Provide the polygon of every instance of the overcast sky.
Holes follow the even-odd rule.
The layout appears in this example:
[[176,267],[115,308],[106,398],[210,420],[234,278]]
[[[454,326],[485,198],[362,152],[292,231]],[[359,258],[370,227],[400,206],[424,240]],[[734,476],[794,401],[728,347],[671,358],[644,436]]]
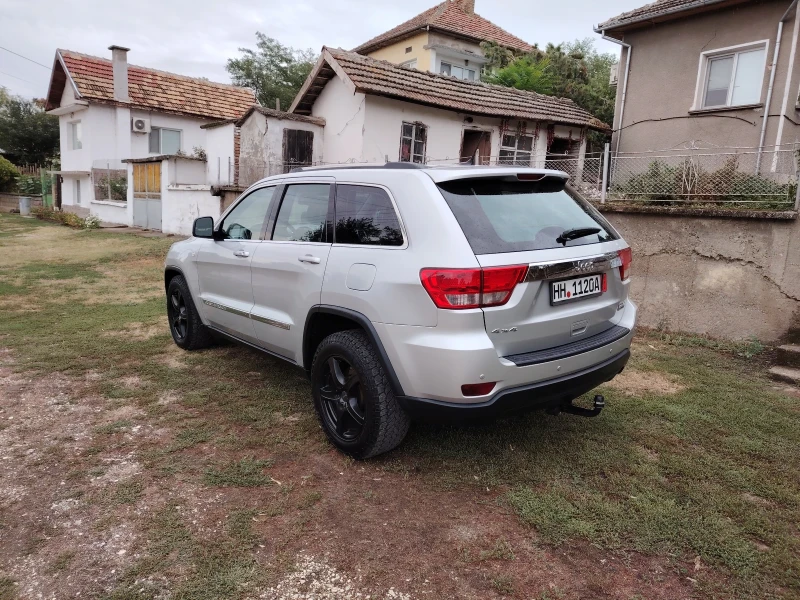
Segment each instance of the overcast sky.
[[[324,45],[349,49],[397,25],[436,4],[437,0],[294,0],[279,2],[275,0],[139,0],[135,2],[121,2],[113,0],[41,0],[33,4],[28,0],[0,0],[0,53],[0,84],[12,93],[28,97],[45,97],[49,81],[49,71],[57,47],[110,58],[109,44],[130,47],[129,63],[227,83],[231,81],[224,67],[227,58],[237,56],[239,47],[254,47],[257,30],[290,46],[318,50]],[[597,47],[605,51],[618,52],[617,46],[601,40],[593,32],[594,25],[627,10],[646,4],[648,0],[563,0],[557,2],[537,0],[476,0],[476,12],[530,43],[546,44],[593,36],[598,38]],[[11,54],[9,50],[47,66],[43,67]]]

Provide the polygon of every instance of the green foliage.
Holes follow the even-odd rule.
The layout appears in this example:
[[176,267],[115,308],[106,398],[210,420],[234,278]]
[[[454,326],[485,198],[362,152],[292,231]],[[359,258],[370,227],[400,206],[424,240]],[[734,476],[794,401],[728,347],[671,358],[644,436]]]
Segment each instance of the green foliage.
[[495,74],[483,76],[486,82],[527,91],[533,91],[542,94],[553,94],[555,76],[551,68],[551,64],[548,58],[534,58],[533,54],[516,59],[504,68],[498,70]]
[[240,48],[241,57],[228,59],[226,66],[234,84],[251,88],[255,90],[257,98],[263,106],[270,108],[275,107],[275,100],[279,99],[282,110],[288,109],[314,65],[316,54],[312,49],[302,50],[282,45],[280,42],[256,31],[257,49]]
[[87,218],[82,218],[76,214],[68,212],[57,211],[50,207],[38,207],[31,210],[33,215],[42,220],[50,221],[54,221],[73,228],[80,229],[96,229],[100,227],[100,219],[93,215],[89,215]]
[[19,172],[15,166],[8,160],[2,156],[0,156],[0,192],[6,191],[10,191],[14,188],[16,180],[19,176]]
[[607,124],[613,123],[616,90],[610,83],[610,67],[618,61],[614,54],[597,52],[591,37],[557,45],[549,44],[544,51],[537,48],[528,55],[516,57],[511,53],[487,44],[482,46],[490,61],[483,77],[486,82],[572,99],[576,104]]
[[[100,174],[95,183],[96,193],[96,198],[106,198],[110,200],[123,202],[127,201],[127,172],[123,175],[109,175],[104,171],[95,171]],[[111,172],[116,174],[116,171]]]
[[0,97],[0,147],[5,151],[6,156],[18,164],[30,164],[43,165],[59,154],[59,126],[58,117],[45,113],[42,101],[25,99],[5,94]]
[[41,178],[38,176],[26,175],[22,175],[17,179],[16,186],[17,193],[31,195],[41,195],[42,191]]

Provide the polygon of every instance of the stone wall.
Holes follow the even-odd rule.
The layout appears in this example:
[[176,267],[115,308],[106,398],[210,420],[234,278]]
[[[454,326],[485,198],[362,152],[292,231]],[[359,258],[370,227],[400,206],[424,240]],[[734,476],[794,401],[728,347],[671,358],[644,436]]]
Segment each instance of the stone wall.
[[605,215],[633,247],[632,297],[640,306],[640,324],[650,327],[660,327],[730,339],[742,339],[753,336],[763,341],[776,341],[784,337],[793,325],[795,312],[800,305],[800,220],[786,220],[726,218],[700,218],[693,216],[668,216],[656,214],[611,214]]
[[[0,212],[10,213],[13,210],[18,212],[19,206],[19,198],[24,195],[5,193],[0,193]],[[31,208],[41,207],[43,205],[42,196],[28,195],[31,199]]]

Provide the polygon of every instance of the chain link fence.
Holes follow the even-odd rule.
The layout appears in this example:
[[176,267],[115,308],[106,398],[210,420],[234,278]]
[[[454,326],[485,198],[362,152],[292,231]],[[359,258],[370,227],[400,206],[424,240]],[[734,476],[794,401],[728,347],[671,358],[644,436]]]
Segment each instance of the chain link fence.
[[679,150],[670,152],[631,154],[626,153],[613,156],[610,161],[607,197],[609,201],[622,200],[629,202],[714,204],[731,207],[785,209],[794,207],[797,195],[798,168],[795,147],[772,147],[760,153],[757,148]]

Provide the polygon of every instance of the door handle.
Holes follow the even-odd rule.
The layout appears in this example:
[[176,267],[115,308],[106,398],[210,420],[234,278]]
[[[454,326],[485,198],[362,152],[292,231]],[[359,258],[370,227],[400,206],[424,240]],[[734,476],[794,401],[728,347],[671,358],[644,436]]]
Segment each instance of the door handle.
[[312,264],[319,264],[321,263],[321,259],[317,257],[315,257],[311,255],[304,255],[306,256],[297,257],[300,262]]
[[250,253],[246,251],[241,250],[233,252],[234,256],[239,257],[246,258],[250,256]]

